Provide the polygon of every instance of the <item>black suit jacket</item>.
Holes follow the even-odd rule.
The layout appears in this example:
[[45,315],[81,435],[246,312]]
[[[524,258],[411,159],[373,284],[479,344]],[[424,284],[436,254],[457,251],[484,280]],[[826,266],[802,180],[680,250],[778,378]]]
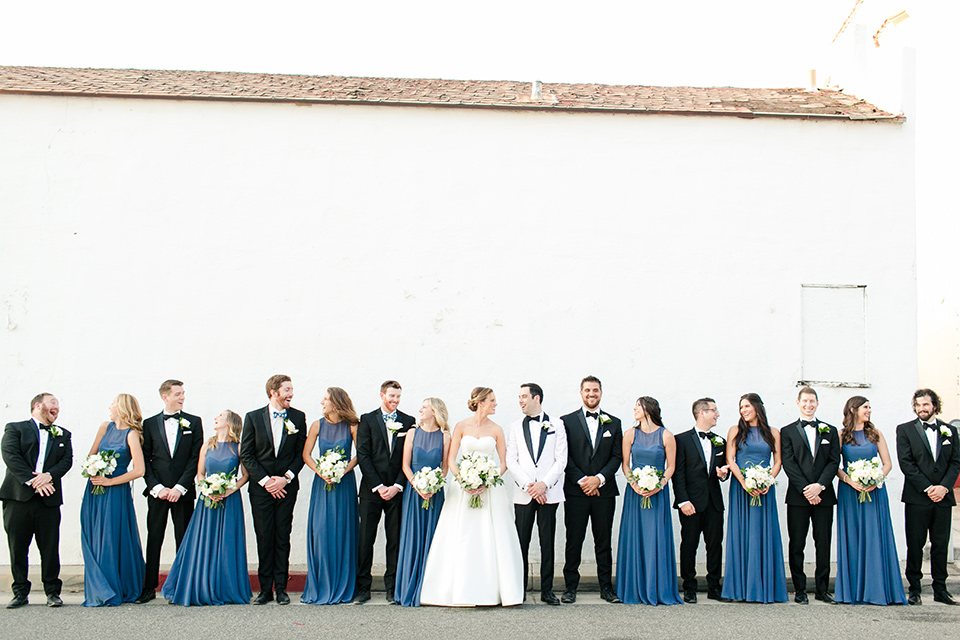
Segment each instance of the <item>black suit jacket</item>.
[[389,487],[395,484],[404,485],[406,481],[402,471],[403,446],[409,429],[415,425],[415,418],[397,410],[397,421],[402,425],[397,433],[394,451],[390,454],[388,433],[380,409],[361,415],[357,431],[357,457],[362,475],[359,493],[360,500],[371,500],[379,497],[372,490],[379,485]]
[[[931,451],[921,421],[917,419],[897,426],[897,450],[900,468],[905,477],[901,500],[905,503],[923,505],[935,505],[943,507],[951,507],[956,505],[953,488],[960,471],[960,446],[957,429],[937,419],[938,439],[940,446],[940,457],[935,460]],[[941,485],[949,488],[946,496],[939,503],[935,503],[925,494],[925,489],[932,485]],[[947,438],[938,432],[943,427],[949,429],[951,435]]]
[[588,430],[582,408],[561,417],[566,430],[568,446],[568,460],[565,472],[564,491],[567,497],[587,497],[578,483],[582,477],[603,474],[606,483],[599,489],[599,497],[614,497],[620,494],[614,477],[622,463],[622,435],[621,420],[601,410],[601,414],[609,418],[608,422],[599,424],[595,443],[590,442]]
[[288,469],[294,476],[287,487],[288,493],[296,491],[299,486],[297,477],[304,464],[303,453],[307,431],[306,417],[303,412],[293,408],[287,409],[287,419],[295,425],[298,433],[290,434],[284,427],[279,448],[275,454],[269,411],[272,409],[268,406],[247,413],[244,419],[239,453],[241,461],[250,477],[249,490],[251,494],[269,495],[259,483],[263,478],[277,476],[284,477]]
[[146,419],[143,423],[143,440],[142,445],[145,467],[144,478],[146,485],[143,495],[148,496],[152,488],[159,484],[171,489],[176,483],[187,489],[186,498],[195,499],[194,483],[197,472],[199,454],[203,441],[201,418],[182,412],[182,418],[191,423],[187,429],[178,428],[178,437],[172,458],[166,440],[165,429],[161,413]]
[[[718,446],[711,443],[710,474],[707,466],[697,429],[693,428],[675,436],[676,448],[676,464],[672,481],[675,499],[673,507],[678,508],[681,503],[691,502],[697,513],[703,513],[709,504],[719,511],[724,511],[723,499],[717,469],[725,465],[725,444]],[[725,443],[725,439],[714,434],[721,441]]]
[[[810,506],[809,502],[803,495],[803,489],[810,484],[820,483],[827,488],[820,493],[821,505],[826,506],[836,504],[836,495],[833,482],[839,468],[841,447],[837,428],[818,420],[816,440],[817,444],[816,455],[811,454],[807,438],[798,420],[782,428],[780,433],[782,467],[789,479],[788,488],[785,495],[785,504],[797,506]],[[819,430],[823,426],[829,427],[829,432],[823,433]]]
[[[5,477],[0,488],[0,500],[28,501],[36,495],[35,490],[25,484],[32,479],[39,453],[39,436],[33,419],[26,421],[6,424],[0,444],[0,448],[6,469]],[[46,506],[58,506],[63,504],[61,479],[71,467],[73,462],[71,435],[69,431],[60,427],[62,434],[56,437],[48,435],[47,451],[42,471],[51,474],[55,489],[54,494],[41,498]]]

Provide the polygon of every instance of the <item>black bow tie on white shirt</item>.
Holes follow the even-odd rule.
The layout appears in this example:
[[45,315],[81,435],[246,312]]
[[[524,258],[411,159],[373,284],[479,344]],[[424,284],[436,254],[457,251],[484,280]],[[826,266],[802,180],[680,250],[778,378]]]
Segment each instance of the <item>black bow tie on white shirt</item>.
[[164,414],[163,417],[164,421],[171,419],[178,420],[180,419],[181,415],[179,412],[171,415],[167,414]]
[[39,428],[42,430],[46,430],[49,431],[52,427],[54,425],[50,424],[52,425],[39,424]]
[[817,421],[815,420],[811,421],[801,420],[800,422],[802,427],[816,426],[817,425]]
[[597,419],[600,413],[596,412],[592,412],[588,411],[586,412],[585,413],[586,417],[591,417]]
[[713,435],[709,432],[698,432],[699,437],[702,439],[708,439]]
[[934,423],[924,423],[925,428],[932,430],[937,430],[938,426],[936,422],[932,422]]
[[534,421],[538,422],[540,421],[540,417],[539,415],[537,416],[528,416],[528,420],[530,421]]

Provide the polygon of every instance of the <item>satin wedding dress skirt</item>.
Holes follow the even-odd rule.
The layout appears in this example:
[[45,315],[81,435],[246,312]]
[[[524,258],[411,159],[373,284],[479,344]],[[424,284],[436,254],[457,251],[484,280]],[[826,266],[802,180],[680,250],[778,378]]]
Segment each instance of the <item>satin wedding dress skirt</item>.
[[[463,491],[451,475],[447,479],[444,502],[426,564],[420,598],[422,605],[451,606],[519,605],[523,600],[523,564],[516,530],[509,478],[500,486],[489,489],[482,496],[482,508],[469,508],[470,495]],[[491,435],[480,438],[462,436],[459,456],[475,452],[498,460],[495,440]]]

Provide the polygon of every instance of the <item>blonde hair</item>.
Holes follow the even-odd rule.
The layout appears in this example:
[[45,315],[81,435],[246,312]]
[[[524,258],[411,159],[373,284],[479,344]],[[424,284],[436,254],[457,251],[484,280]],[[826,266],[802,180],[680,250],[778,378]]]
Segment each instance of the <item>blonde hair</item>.
[[[341,420],[352,427],[359,423],[359,418],[355,410],[351,399],[344,389],[337,387],[328,387],[326,392],[333,407],[332,413],[336,413]],[[324,414],[325,419],[327,414]]]
[[[228,442],[232,442],[239,443],[242,429],[242,421],[240,415],[230,410],[224,411],[226,421],[228,425]],[[215,433],[207,442],[208,447],[214,449],[218,448],[218,435]]]
[[445,433],[449,432],[449,414],[446,405],[440,398],[430,397],[425,399],[433,411],[435,420],[441,431]]
[[137,432],[141,442],[143,441],[142,428],[142,414],[140,406],[137,400],[133,395],[122,393],[116,397],[115,401],[117,408],[119,421],[127,426]]
[[493,390],[491,388],[483,387],[477,387],[472,390],[468,404],[468,409],[473,412],[477,411],[479,406],[489,395],[493,394]]

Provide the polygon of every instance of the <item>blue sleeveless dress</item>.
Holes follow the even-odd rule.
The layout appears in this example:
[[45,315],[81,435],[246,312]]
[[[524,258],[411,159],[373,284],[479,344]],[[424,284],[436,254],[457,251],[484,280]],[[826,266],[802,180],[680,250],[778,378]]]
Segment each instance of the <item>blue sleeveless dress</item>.
[[[674,544],[669,484],[651,497],[651,509],[641,509],[641,497],[628,485],[624,491],[624,503],[620,526],[617,560],[616,589],[618,597],[626,604],[668,605],[681,604],[678,587],[678,578]],[[662,426],[652,433],[646,433],[636,426],[631,451],[630,469],[651,465],[663,472],[666,461],[663,436],[665,430]]]
[[[88,480],[83,496],[80,513],[82,555],[84,560],[84,607],[113,606],[136,600],[143,586],[145,566],[134,509],[130,483],[104,487],[105,494],[92,495],[93,484]],[[99,445],[99,452],[111,450],[119,454],[115,471],[110,477],[126,474],[132,458],[127,438],[131,431],[118,429],[111,421]]]
[[[835,597],[836,602],[852,604],[906,604],[906,600],[891,519],[886,485],[875,489],[869,494],[873,501],[860,503],[858,492],[845,483],[840,483],[838,489],[837,552],[837,567]],[[862,459],[869,459],[878,455],[877,445],[869,441],[862,431],[854,431],[855,444],[842,444],[842,468],[846,470],[848,463]]]
[[[735,479],[730,484],[727,532],[726,562],[722,596],[733,600],[766,603],[787,601],[787,591],[775,485],[762,498],[761,506],[750,506],[750,496]],[[767,466],[772,465],[772,450],[761,436],[758,427],[750,427],[746,439],[737,451],[736,462],[741,469],[752,463]]]
[[[217,509],[205,507],[203,500],[199,499],[179,550],[162,589],[162,596],[172,603],[185,606],[239,604],[248,604],[252,596],[247,563],[243,506],[241,494],[238,490],[221,502]],[[217,448],[208,448],[205,460],[205,470],[207,474],[226,472],[239,475],[240,462],[237,442],[218,443]]]
[[[356,581],[358,542],[358,495],[355,472],[350,470],[330,491],[326,489],[327,483],[318,475],[314,476],[310,500],[307,536],[307,572],[305,588],[300,601],[309,604],[332,604],[349,602],[354,595]],[[319,458],[327,451],[339,446],[349,460],[353,441],[350,426],[345,422],[331,424],[321,417],[316,447],[313,453],[314,458]]]
[[[443,490],[434,495],[430,509],[421,509],[422,499],[408,482],[404,490],[402,509],[401,531],[395,592],[396,602],[404,606],[420,606],[420,595],[423,576],[427,557],[434,535],[444,499]],[[415,473],[424,467],[437,468],[442,466],[444,436],[440,428],[430,433],[418,428],[412,432],[414,438],[411,459],[411,469]]]

